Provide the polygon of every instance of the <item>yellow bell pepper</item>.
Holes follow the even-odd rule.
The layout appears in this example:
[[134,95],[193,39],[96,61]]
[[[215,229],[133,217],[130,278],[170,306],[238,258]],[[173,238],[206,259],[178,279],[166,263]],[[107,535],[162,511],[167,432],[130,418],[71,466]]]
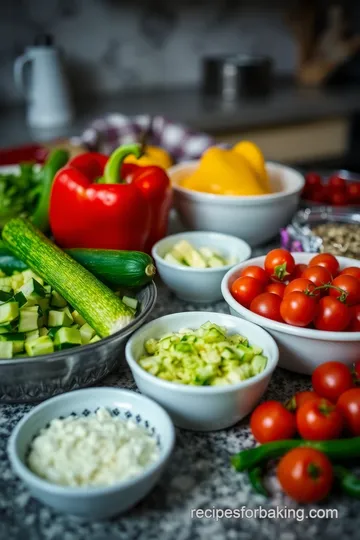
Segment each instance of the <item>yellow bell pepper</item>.
[[264,156],[258,147],[253,143],[249,141],[241,141],[234,146],[232,150],[242,155],[248,162],[258,176],[259,180],[266,192],[270,193],[270,186],[268,176],[266,169]]
[[143,155],[138,159],[133,155],[127,156],[124,162],[127,163],[132,163],[136,164],[140,166],[149,166],[154,165],[159,166],[165,169],[169,168],[173,164],[172,159],[170,155],[167,151],[160,147],[154,146],[146,146]]
[[228,150],[217,147],[212,147],[205,151],[200,161],[198,169],[190,176],[184,179],[181,183],[182,187],[197,191],[221,195],[262,195],[268,193],[263,186],[254,170],[251,166],[246,158],[239,153],[232,150]]

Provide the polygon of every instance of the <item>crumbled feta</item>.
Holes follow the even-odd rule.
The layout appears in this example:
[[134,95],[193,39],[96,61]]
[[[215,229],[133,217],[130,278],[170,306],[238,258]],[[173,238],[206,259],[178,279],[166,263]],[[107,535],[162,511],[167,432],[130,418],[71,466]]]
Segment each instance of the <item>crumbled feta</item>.
[[158,459],[159,451],[155,439],[149,435],[145,429],[131,421],[125,421],[117,417],[112,416],[105,408],[100,408],[96,413],[85,417],[70,416],[64,419],[54,419],[47,428],[42,429],[40,433],[32,442],[28,459],[28,465],[31,471],[50,482],[66,486],[105,486],[114,484],[139,474]]

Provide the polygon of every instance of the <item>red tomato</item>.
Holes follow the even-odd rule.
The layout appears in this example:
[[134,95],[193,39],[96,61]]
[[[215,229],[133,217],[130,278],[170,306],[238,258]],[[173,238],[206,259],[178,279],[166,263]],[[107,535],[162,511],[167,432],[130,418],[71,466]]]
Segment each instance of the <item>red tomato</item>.
[[331,176],[328,182],[328,186],[332,188],[334,188],[345,191],[344,190],[346,189],[346,182],[341,176],[337,175],[332,175],[334,176]]
[[305,403],[309,401],[317,401],[321,399],[314,391],[298,391],[286,404],[286,408],[291,411],[295,411]]
[[359,280],[360,280],[360,267],[347,267],[340,272],[340,275],[350,275],[354,277]]
[[309,201],[320,203],[324,203],[328,202],[329,198],[329,194],[327,186],[325,186],[321,185],[314,188],[310,193],[308,197]]
[[282,281],[294,271],[295,267],[295,262],[293,257],[290,252],[284,249],[281,248],[272,250],[268,253],[265,259],[264,268],[268,275]]
[[305,184],[306,188],[313,188],[313,187],[321,185],[321,177],[318,173],[312,172],[310,172],[305,175]]
[[281,303],[280,310],[281,315],[284,321],[288,324],[301,327],[307,326],[314,318],[317,305],[315,297],[304,294],[303,292],[296,291],[286,295]]
[[323,398],[335,403],[341,394],[354,386],[351,371],[346,365],[341,362],[335,361],[330,361],[318,366],[314,371],[312,375],[312,385],[316,393]]
[[352,182],[347,184],[347,194],[349,202],[349,203],[354,204],[360,203],[360,182]]
[[333,189],[335,190],[330,191],[330,195],[329,200],[330,200],[330,204],[336,206],[346,206],[348,203],[348,197],[346,191],[344,191],[337,189]]
[[280,312],[280,306],[282,299],[278,295],[271,293],[265,292],[254,298],[250,305],[250,310],[255,313],[266,318],[280,322],[283,322]]
[[302,275],[302,277],[311,281],[315,284],[316,287],[322,286],[322,285],[330,283],[332,281],[332,277],[330,273],[327,269],[322,266],[312,266],[305,269]]
[[248,276],[238,277],[234,282],[231,287],[231,292],[234,298],[242,305],[246,307],[249,307],[253,299],[259,295],[263,290],[263,284],[258,280]]
[[343,427],[343,420],[341,414],[336,408],[336,406],[326,399],[322,399],[318,401],[309,401],[303,404],[296,412],[296,417],[297,431],[303,439],[310,440],[324,440],[335,439],[339,437]]
[[348,306],[344,304],[335,298],[327,296],[320,299],[318,306],[317,312],[313,321],[316,329],[320,330],[340,332],[345,330],[345,328],[349,325],[351,318],[351,312]]
[[330,296],[341,299],[343,295],[342,291],[346,292],[344,300],[347,305],[351,306],[360,303],[360,281],[353,276],[347,275],[340,275],[331,282],[333,286],[341,289],[341,291],[330,287],[329,292]]
[[331,489],[333,481],[333,469],[330,461],[326,455],[319,451],[311,448],[300,447],[292,450],[283,456],[278,465],[277,470],[277,477],[282,488],[286,494],[299,503],[311,503],[319,501],[325,498],[329,493]]
[[[292,281],[286,286],[284,294],[284,297],[291,293],[296,291],[301,292],[311,293],[314,291],[315,287],[314,283],[311,281],[307,279],[303,278],[297,278]],[[314,294],[316,298],[320,298],[320,292],[319,290],[314,292]]]
[[284,283],[279,283],[273,282],[275,283],[271,283],[265,287],[265,292],[267,292],[272,293],[277,295],[281,298],[283,298],[285,289],[286,287]]
[[348,331],[355,332],[360,332],[360,303],[359,305],[351,307],[350,309],[351,313],[351,319],[348,327],[347,328]]
[[296,430],[296,424],[295,415],[290,412],[280,403],[276,401],[268,401],[259,405],[253,412],[250,419],[250,428],[256,440],[261,443],[264,443],[272,441],[292,438],[295,434]]
[[308,267],[317,266],[321,266],[327,269],[333,277],[337,275],[340,267],[339,263],[334,255],[327,253],[322,253],[313,257],[310,261]]
[[264,269],[258,266],[253,265],[247,267],[243,269],[240,275],[241,277],[248,276],[258,280],[259,281],[265,286],[268,282],[269,278],[267,274]]
[[307,267],[307,265],[305,264],[296,264],[293,272],[290,277],[291,281],[296,279],[300,278],[303,272]]
[[354,436],[360,436],[360,388],[352,388],[342,393],[337,403],[337,407],[341,413],[344,419],[345,427],[350,434]]

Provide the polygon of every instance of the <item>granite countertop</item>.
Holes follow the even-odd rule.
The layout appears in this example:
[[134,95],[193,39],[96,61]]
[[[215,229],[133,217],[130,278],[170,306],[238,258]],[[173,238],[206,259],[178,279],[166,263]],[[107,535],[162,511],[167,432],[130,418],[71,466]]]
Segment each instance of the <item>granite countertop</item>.
[[[324,503],[313,508],[337,509],[339,518],[319,519],[307,519],[302,515],[310,508],[297,506],[281,493],[277,485],[273,472],[269,476],[269,485],[272,495],[268,500],[254,493],[251,489],[246,475],[234,472],[229,463],[230,455],[254,444],[246,419],[231,429],[210,433],[193,432],[177,429],[176,446],[165,474],[150,495],[135,508],[123,516],[110,521],[86,523],[74,517],[58,514],[30,497],[29,492],[11,470],[6,451],[7,440],[16,423],[31,409],[32,405],[0,405],[0,539],[7,540],[195,540],[201,539],[222,540],[288,540],[322,538],[329,540],[349,540],[356,537],[360,523],[359,512],[360,506],[359,502],[335,493]],[[279,517],[231,519],[191,519],[191,509],[214,507],[220,509],[245,507],[249,509],[265,508],[282,510],[292,508],[298,513],[286,519]],[[266,394],[265,399],[287,399],[296,391],[307,387],[310,379],[277,368]],[[169,313],[196,310],[199,306],[187,304],[175,298],[165,287],[160,285],[157,304],[150,318],[155,318]],[[104,385],[117,386],[136,389],[129,370],[122,363],[117,372],[103,381]],[[208,311],[228,312],[225,302],[219,302],[213,305],[207,305],[201,308]]]
[[76,116],[72,125],[56,130],[30,130],[25,124],[25,112],[23,107],[8,107],[1,110],[0,127],[0,146],[8,146],[26,143],[30,140],[42,141],[57,137],[66,137],[80,134],[87,125],[95,118],[110,112],[116,112],[127,115],[145,114],[165,116],[171,120],[182,123],[197,130],[214,134],[235,131],[244,131],[255,128],[309,121],[330,117],[349,116],[360,109],[359,85],[352,85],[323,89],[302,89],[287,81],[277,83],[273,92],[266,97],[253,99],[242,99],[236,102],[225,102],[219,99],[202,96],[199,90],[195,88],[137,91],[94,99],[81,99],[76,102]]

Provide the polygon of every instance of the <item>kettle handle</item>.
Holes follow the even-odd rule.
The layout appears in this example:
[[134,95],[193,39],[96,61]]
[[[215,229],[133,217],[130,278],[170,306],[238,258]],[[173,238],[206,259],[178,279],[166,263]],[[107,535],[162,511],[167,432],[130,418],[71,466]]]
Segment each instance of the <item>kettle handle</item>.
[[23,78],[24,71],[24,67],[26,63],[31,62],[31,58],[28,54],[24,54],[16,59],[14,65],[14,76],[15,84],[20,92],[26,97],[27,97],[27,93],[26,86],[24,82],[24,76]]

